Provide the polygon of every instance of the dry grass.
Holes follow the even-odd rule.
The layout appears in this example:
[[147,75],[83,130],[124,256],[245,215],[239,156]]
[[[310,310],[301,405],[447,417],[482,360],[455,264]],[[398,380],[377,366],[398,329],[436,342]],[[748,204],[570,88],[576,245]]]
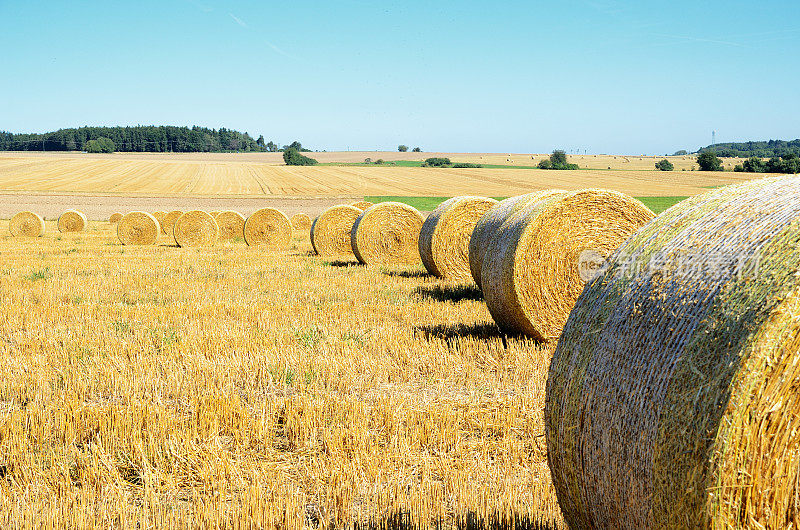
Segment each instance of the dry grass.
[[385,269],[327,262],[311,255],[306,233],[295,233],[292,248],[279,253],[239,244],[208,249],[174,248],[166,235],[153,247],[121,247],[110,224],[92,222],[84,234],[58,234],[50,222],[45,237],[29,240],[0,236],[0,414],[0,525],[129,527],[204,526],[298,526],[316,521],[368,520],[390,525],[399,521],[455,523],[471,517],[487,521],[546,518],[553,505],[543,439],[543,391],[550,352],[531,341],[500,338],[476,289],[443,283],[424,275],[421,267]]
[[[555,171],[520,169],[450,169],[407,167],[355,167],[339,166],[289,167],[276,165],[272,154],[159,154],[122,154],[95,156],[77,153],[0,153],[0,190],[23,192],[100,193],[127,195],[181,195],[331,196],[338,195],[361,196],[437,196],[476,195],[504,197],[550,188],[575,189],[598,187],[617,190],[633,196],[690,196],[712,187],[754,178],[755,174],[690,172],[660,172],[653,169],[654,158],[625,162],[621,156],[615,165],[604,158],[574,159],[582,166],[597,167],[603,170]],[[503,157],[507,155],[445,155],[457,160],[496,163],[501,161],[483,157]],[[348,160],[353,154],[339,153],[313,153],[320,160]],[[540,155],[525,155],[528,159],[517,165],[532,165]],[[417,160],[436,153],[415,153]],[[604,170],[609,165],[618,171]]]

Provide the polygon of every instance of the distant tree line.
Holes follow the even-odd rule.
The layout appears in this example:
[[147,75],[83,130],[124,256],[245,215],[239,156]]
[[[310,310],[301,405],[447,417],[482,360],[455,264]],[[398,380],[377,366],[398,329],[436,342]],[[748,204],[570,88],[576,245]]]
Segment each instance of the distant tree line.
[[724,157],[737,157],[748,158],[752,157],[767,158],[781,157],[784,155],[794,154],[800,157],[800,139],[795,139],[790,141],[782,140],[754,141],[735,143],[721,143],[699,149],[698,153],[713,151],[717,156]]
[[247,133],[224,128],[214,129],[198,126],[188,127],[166,126],[130,126],[128,127],[87,127],[60,129],[54,132],[23,134],[0,131],[0,151],[59,151],[94,150],[99,149],[98,143],[103,139],[103,150],[98,152],[105,152],[109,145],[113,146],[112,151],[131,152],[226,152],[235,151],[278,152],[290,147],[299,151],[308,151],[297,141],[280,149],[273,141],[265,142],[264,136],[254,139]]
[[800,173],[800,157],[794,153],[789,153],[779,157],[772,157],[766,160],[756,157],[750,157],[742,163],[735,166],[734,171],[739,172],[770,173],[774,173],[793,174]]

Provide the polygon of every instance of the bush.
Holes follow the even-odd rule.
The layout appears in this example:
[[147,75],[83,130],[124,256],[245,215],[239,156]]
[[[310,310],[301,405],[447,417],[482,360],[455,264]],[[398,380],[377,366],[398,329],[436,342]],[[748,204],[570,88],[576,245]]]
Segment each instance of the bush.
[[540,169],[565,170],[575,170],[579,169],[578,164],[571,164],[567,162],[567,154],[562,150],[558,149],[553,151],[549,159],[546,159],[539,162],[537,166]]
[[453,163],[452,167],[455,168],[480,168],[484,167],[480,164],[470,163]]
[[552,164],[550,160],[548,159],[544,159],[539,162],[537,166],[540,169],[552,169]]
[[706,151],[697,155],[697,161],[700,171],[722,171],[722,161],[718,158],[714,152],[710,151]]
[[423,162],[423,167],[450,167],[452,164],[449,158],[428,158]]
[[666,171],[672,171],[674,170],[674,166],[669,160],[665,159],[664,159],[654,164],[657,170]]
[[679,150],[674,153],[673,156],[681,156],[686,155],[688,154],[686,150]]
[[414,147],[412,151],[413,152],[421,152],[421,148],[419,147]]
[[378,159],[373,163],[379,165],[380,165],[384,164],[384,160],[382,159]]
[[398,151],[401,152],[406,152],[408,151],[408,147],[405,145],[399,145],[398,147]]
[[307,157],[301,154],[297,149],[291,148],[287,148],[284,150],[283,157],[286,165],[297,166],[306,166],[315,165],[319,162],[317,160]]
[[87,141],[84,147],[84,151],[91,153],[112,153],[116,150],[114,142],[110,139],[105,137],[101,137],[96,139]]

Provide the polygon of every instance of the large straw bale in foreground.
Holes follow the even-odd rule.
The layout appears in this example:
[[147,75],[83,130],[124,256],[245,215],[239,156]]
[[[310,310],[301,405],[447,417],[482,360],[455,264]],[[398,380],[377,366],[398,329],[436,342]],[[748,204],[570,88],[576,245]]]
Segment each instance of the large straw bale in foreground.
[[424,218],[420,212],[409,205],[397,202],[383,202],[370,207],[357,218],[351,230],[351,244],[355,255],[359,262],[367,264],[419,264],[420,258],[418,241]]
[[485,213],[476,224],[470,238],[468,251],[470,271],[476,284],[481,288],[481,271],[485,253],[495,234],[508,219],[512,215],[528,204],[536,201],[546,196],[564,190],[545,190],[513,197],[504,200]]
[[290,220],[293,228],[296,230],[310,230],[312,223],[311,217],[304,213],[299,213],[292,216]]
[[484,256],[481,274],[483,294],[492,317],[501,329],[512,332],[522,333],[540,340],[551,340],[559,336],[569,313],[592,272],[632,234],[653,218],[654,214],[640,202],[619,192],[600,190],[582,190],[550,194],[526,206],[511,216],[495,234]]
[[279,210],[271,208],[264,208],[255,212],[247,219],[244,229],[244,237],[247,244],[251,246],[263,246],[273,249],[284,249],[288,247],[291,241],[292,230],[290,221],[287,215]]
[[16,214],[10,219],[9,226],[10,233],[15,237],[43,237],[45,230],[45,224],[42,218],[33,212],[28,211],[24,211]]
[[113,224],[117,223],[122,219],[123,215],[122,213],[113,213],[109,218],[109,223]]
[[360,201],[356,201],[351,205],[363,211],[374,205],[374,203],[369,201],[364,200]]
[[68,210],[59,217],[57,225],[60,232],[64,233],[83,232],[89,224],[85,214],[76,210]]
[[173,232],[175,242],[181,247],[204,247],[213,246],[217,241],[219,234],[219,228],[217,223],[211,215],[204,211],[198,210],[194,210],[183,213],[174,223]]
[[425,219],[419,238],[419,250],[422,261],[429,273],[437,277],[464,280],[470,279],[469,246],[471,236],[479,220],[499,202],[491,198],[471,196],[460,196],[444,201]]
[[327,209],[315,219],[310,228],[310,237],[313,248],[318,255],[328,257],[354,257],[351,241],[351,230],[356,220],[363,211],[351,205],[337,205]]
[[554,354],[548,378],[545,415],[549,461],[561,505],[572,528],[798,528],[800,524],[800,292],[800,177],[769,178],[713,191],[675,205],[626,242],[610,262],[608,269],[585,289],[572,312]]
[[219,227],[219,241],[232,241],[238,238],[244,238],[244,228],[246,220],[244,216],[238,212],[234,211],[222,211],[215,216],[211,215],[216,221]]
[[123,245],[151,245],[155,244],[160,233],[160,226],[157,220],[152,214],[140,211],[125,214],[117,223],[117,232],[118,238]]
[[168,235],[173,235],[173,231],[175,222],[184,213],[178,210],[174,210],[164,214],[163,220],[158,220],[160,221],[162,233]]

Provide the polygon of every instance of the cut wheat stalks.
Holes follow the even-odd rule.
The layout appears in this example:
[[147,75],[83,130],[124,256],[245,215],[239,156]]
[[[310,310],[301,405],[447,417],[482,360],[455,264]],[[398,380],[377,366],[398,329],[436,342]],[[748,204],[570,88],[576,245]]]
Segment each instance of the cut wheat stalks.
[[123,215],[124,214],[118,213],[113,213],[109,218],[109,223],[114,224],[118,222],[122,219]]
[[470,239],[477,223],[485,214],[499,203],[495,200],[488,197],[462,196],[452,198],[439,205],[426,219],[421,230],[419,240],[419,250],[422,261],[428,272],[436,277],[460,280],[471,280],[469,253]]
[[716,190],[676,204],[626,242],[609,262],[608,268],[584,290],[569,318],[556,349],[548,377],[545,416],[549,461],[561,506],[571,527],[664,528],[797,528],[800,523],[797,498],[800,479],[800,398],[797,388],[800,372],[800,253],[800,176],[763,179]]
[[526,206],[511,216],[495,234],[484,256],[481,273],[482,289],[489,311],[499,327],[505,331],[524,334],[539,340],[551,340],[557,338],[587,279],[628,237],[654,217],[653,213],[640,202],[619,192],[600,190],[581,190],[551,194]]
[[265,208],[255,212],[247,219],[244,229],[244,237],[247,244],[251,246],[262,246],[273,249],[285,249],[290,245],[292,232],[291,223],[287,215],[279,210],[271,208]]
[[351,231],[351,243],[354,254],[360,263],[381,265],[398,264],[415,264],[421,261],[418,241],[424,218],[420,212],[407,204],[396,202],[384,202],[373,205],[362,213],[356,220]]
[[361,200],[363,201],[357,201],[351,204],[353,206],[363,211],[374,205],[374,203],[369,201]]
[[59,217],[57,225],[60,232],[64,233],[83,232],[89,224],[85,214],[76,210],[68,210]]
[[219,238],[219,228],[215,219],[209,213],[199,210],[193,210],[182,214],[174,223],[173,229],[173,233],[175,241],[180,247],[206,247],[213,246]]
[[310,236],[313,249],[318,255],[328,257],[354,258],[351,242],[351,230],[356,220],[363,211],[351,205],[337,205],[327,209],[315,219],[310,228]]
[[155,244],[161,231],[158,221],[152,214],[146,212],[138,211],[126,214],[117,222],[117,232],[118,238],[123,245],[151,245]]
[[174,235],[173,232],[175,222],[184,212],[178,210],[174,210],[164,214],[163,220],[160,220],[161,229],[163,234],[170,235]]
[[222,211],[215,216],[211,215],[216,221],[219,227],[219,240],[223,242],[228,241],[233,241],[239,238],[244,238],[244,228],[246,220],[244,216],[238,212],[234,211]]
[[296,230],[301,230],[305,231],[310,230],[312,223],[311,217],[304,213],[299,213],[292,216],[290,220],[291,220],[292,227]]
[[33,212],[28,211],[24,211],[16,214],[10,219],[9,228],[11,235],[15,237],[43,237],[45,230],[45,224],[42,218]]
[[481,288],[481,271],[485,253],[494,235],[507,220],[512,215],[528,204],[536,201],[546,196],[564,190],[545,190],[513,197],[504,200],[485,213],[477,223],[470,237],[468,253],[469,257],[470,272],[476,284]]

